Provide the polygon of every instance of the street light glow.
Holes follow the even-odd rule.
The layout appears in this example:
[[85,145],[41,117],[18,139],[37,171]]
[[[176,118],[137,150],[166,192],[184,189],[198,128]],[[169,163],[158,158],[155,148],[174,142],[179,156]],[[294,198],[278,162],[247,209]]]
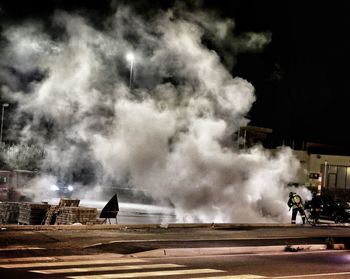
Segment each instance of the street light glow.
[[127,61],[131,62],[132,63],[134,61],[135,57],[133,53],[131,52],[130,52],[126,54],[126,57]]
[[134,54],[132,52],[128,52],[126,55],[126,60],[130,62],[130,72],[129,87],[131,91],[132,88],[133,72],[133,66],[135,58]]

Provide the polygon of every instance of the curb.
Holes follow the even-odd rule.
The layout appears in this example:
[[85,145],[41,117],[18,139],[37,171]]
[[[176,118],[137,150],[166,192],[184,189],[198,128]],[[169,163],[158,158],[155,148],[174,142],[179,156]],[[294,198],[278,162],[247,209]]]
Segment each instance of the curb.
[[[163,224],[92,224],[84,224],[76,223],[78,224],[64,225],[29,225],[7,224],[0,224],[0,231],[51,231],[76,230],[116,230],[125,231],[141,229],[161,229],[166,231],[168,229],[201,229],[224,230],[239,230],[248,229],[271,228],[299,228],[301,229],[314,227],[310,225],[283,223],[170,223],[165,225]],[[315,227],[349,227],[349,224],[320,224]]]
[[29,225],[7,224],[0,224],[0,231],[37,231],[50,230],[54,231],[65,230],[97,230],[101,229],[106,230],[119,230],[124,231],[136,229],[160,229],[164,230],[171,229],[201,229],[226,230],[231,230],[229,229],[238,230],[246,229],[269,228],[301,228],[310,227],[312,226],[299,225],[284,223],[280,224],[280,223],[232,223],[171,223],[166,225],[158,224],[83,224],[61,225]]
[[[327,245],[323,244],[312,244],[308,245],[294,245],[288,246],[288,251],[286,251],[286,245],[264,246],[252,246],[230,247],[190,248],[180,248],[158,249],[135,253],[128,255],[134,257],[150,258],[167,257],[199,256],[214,255],[253,254],[260,253],[293,252],[302,251],[306,252],[311,251],[320,251],[327,250]],[[343,244],[334,244],[333,250],[345,250],[345,245]]]

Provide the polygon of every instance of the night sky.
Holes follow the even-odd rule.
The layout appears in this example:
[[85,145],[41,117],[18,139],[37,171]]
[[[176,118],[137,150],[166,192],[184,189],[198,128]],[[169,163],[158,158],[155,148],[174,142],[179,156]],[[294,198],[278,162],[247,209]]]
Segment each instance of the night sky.
[[[347,122],[349,115],[350,100],[347,88],[348,61],[350,16],[350,1],[270,1],[236,0],[234,1],[189,1],[189,9],[201,9],[214,10],[224,17],[234,18],[236,26],[235,30],[236,34],[247,32],[270,32],[273,40],[259,53],[240,53],[237,57],[231,74],[239,76],[254,84],[257,98],[249,115],[251,125],[272,128],[277,139],[292,140],[298,141],[302,140],[347,145],[349,140]],[[0,18],[3,23],[18,23],[25,19],[47,19],[57,9],[80,12],[84,14],[93,15],[96,25],[106,16],[113,13],[113,8],[120,3],[132,3],[137,12],[150,16],[158,9],[165,9],[172,6],[175,1],[110,1],[106,0],[86,1],[66,1],[62,0],[32,1],[10,0],[12,1],[0,1]],[[221,52],[213,47],[220,56]]]

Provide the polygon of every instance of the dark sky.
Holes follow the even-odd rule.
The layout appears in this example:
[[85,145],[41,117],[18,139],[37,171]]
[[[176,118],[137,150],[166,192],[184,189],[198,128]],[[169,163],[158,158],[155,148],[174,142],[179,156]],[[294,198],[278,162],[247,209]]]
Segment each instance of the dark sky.
[[[332,1],[294,1],[233,0],[229,1],[192,1],[194,6],[198,5],[208,9],[213,9],[224,16],[234,18],[236,25],[236,32],[264,32],[268,31],[272,33],[272,42],[260,53],[250,53],[240,54],[237,58],[237,63],[233,70],[233,74],[244,78],[251,82],[256,89],[257,100],[254,104],[250,116],[252,125],[271,128],[280,138],[342,144],[347,145],[350,140],[347,129],[350,107],[350,100],[346,82],[348,78],[348,51],[350,47],[348,37],[350,26],[350,2],[344,0]],[[44,18],[49,15],[57,8],[72,10],[84,10],[102,17],[110,13],[114,2],[107,0],[85,1],[66,1],[62,0],[32,1],[9,0],[0,2],[0,16],[3,21],[17,22],[25,18]],[[161,8],[165,8],[171,5],[175,1],[122,1],[126,3],[132,2],[139,11]]]
[[349,139],[347,128],[349,101],[348,93],[346,88],[349,42],[346,35],[349,31],[350,25],[349,11],[350,6],[348,1],[324,1],[320,2],[312,1],[237,1],[234,8],[227,8],[236,20],[238,30],[264,31],[268,30],[272,32],[272,42],[262,53],[241,55],[234,72],[251,81],[256,88],[257,100],[251,112],[253,125],[273,128],[275,132],[287,139],[304,139],[314,141],[333,142],[346,144]]

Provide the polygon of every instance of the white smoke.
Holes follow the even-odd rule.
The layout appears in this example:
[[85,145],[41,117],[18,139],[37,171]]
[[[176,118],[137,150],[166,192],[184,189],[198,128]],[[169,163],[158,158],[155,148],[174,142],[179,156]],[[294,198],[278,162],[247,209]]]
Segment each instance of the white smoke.
[[[236,150],[231,138],[233,133],[249,122],[245,117],[255,100],[254,88],[248,81],[231,75],[216,52],[207,48],[202,42],[202,36],[214,26],[218,33],[216,40],[227,39],[227,33],[235,27],[231,20],[221,20],[211,15],[203,23],[203,13],[196,15],[176,16],[171,12],[160,14],[152,21],[145,21],[126,8],[119,8],[112,19],[107,19],[103,30],[94,28],[85,17],[57,11],[53,20],[63,34],[52,36],[44,31],[43,25],[37,23],[10,27],[4,34],[9,44],[2,54],[4,61],[23,74],[39,71],[44,77],[30,83],[26,90],[14,90],[10,85],[1,89],[11,101],[18,104],[17,115],[12,119],[21,130],[17,135],[23,142],[35,143],[46,147],[46,157],[42,166],[63,174],[87,166],[93,166],[99,180],[109,177],[118,182],[128,181],[128,185],[142,189],[160,199],[170,199],[180,222],[277,222],[289,220],[286,202],[289,190],[285,186],[295,175],[299,164],[289,148],[281,148],[275,155],[258,146],[242,151]],[[242,49],[245,41],[246,49],[261,49],[270,39],[268,35],[250,33],[240,38],[236,49]],[[129,66],[124,55],[131,50],[135,53],[133,91],[129,87]],[[98,193],[103,183],[96,181]]]

